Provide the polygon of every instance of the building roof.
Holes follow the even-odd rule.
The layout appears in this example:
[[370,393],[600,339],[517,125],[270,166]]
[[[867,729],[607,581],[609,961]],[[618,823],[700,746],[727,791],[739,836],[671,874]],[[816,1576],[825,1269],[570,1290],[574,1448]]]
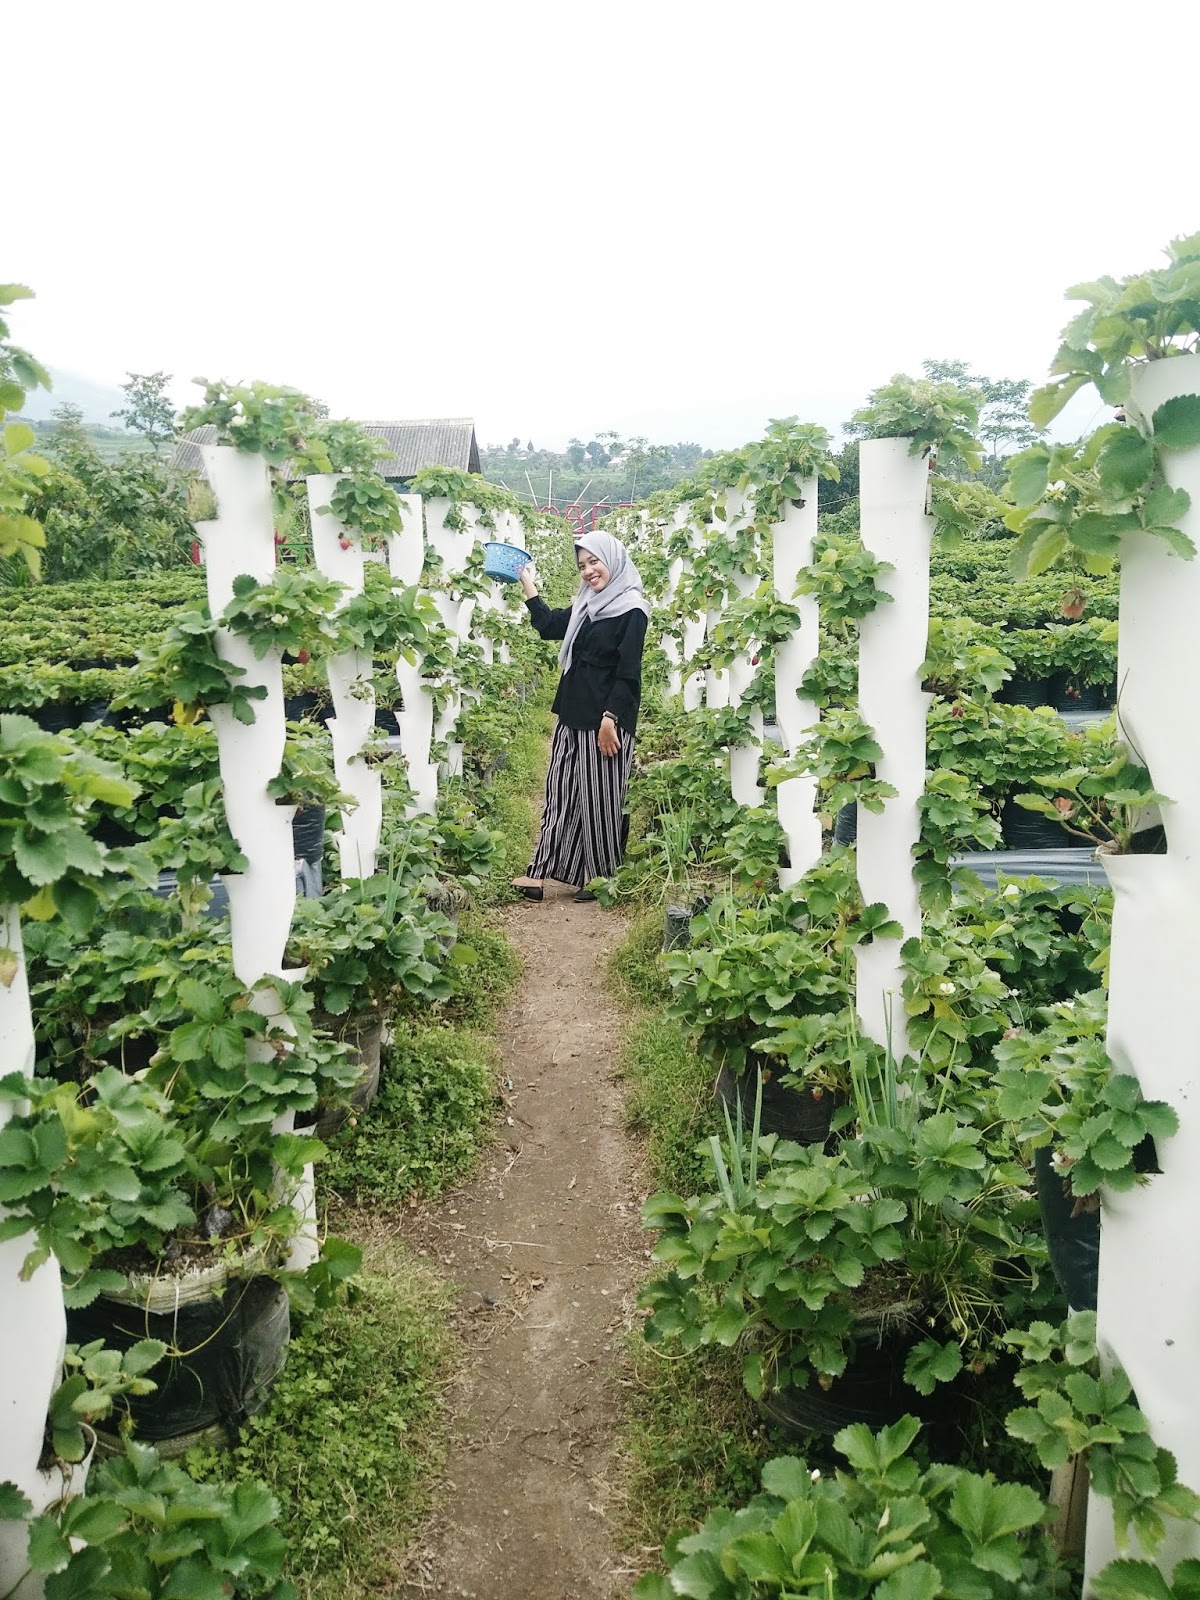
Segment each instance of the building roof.
[[[376,464],[386,480],[410,479],[425,466],[443,466],[476,473],[480,471],[479,451],[472,418],[449,418],[394,421],[365,421],[360,424],[367,432],[380,436],[391,456],[381,456]],[[203,463],[198,445],[216,443],[216,427],[205,424],[182,436],[176,443],[171,464],[182,471],[203,472]]]

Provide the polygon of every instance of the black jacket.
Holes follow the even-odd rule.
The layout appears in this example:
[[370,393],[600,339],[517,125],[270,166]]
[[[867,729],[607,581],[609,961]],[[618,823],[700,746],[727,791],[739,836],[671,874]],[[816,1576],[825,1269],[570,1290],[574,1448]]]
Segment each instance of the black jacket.
[[[563,723],[572,728],[598,731],[603,712],[613,711],[622,732],[635,733],[641,693],[641,661],[649,618],[640,610],[632,610],[611,619],[584,620],[573,644],[571,667],[562,675],[552,708]],[[565,639],[571,608],[550,609],[539,595],[525,601],[534,627],[543,639]]]

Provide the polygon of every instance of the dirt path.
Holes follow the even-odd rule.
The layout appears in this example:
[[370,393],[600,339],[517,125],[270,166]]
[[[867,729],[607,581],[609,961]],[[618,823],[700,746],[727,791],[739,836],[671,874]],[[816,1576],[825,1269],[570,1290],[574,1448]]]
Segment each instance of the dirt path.
[[610,1529],[612,1449],[620,1402],[619,1372],[638,1268],[645,1259],[635,1152],[624,1135],[617,1069],[622,1018],[603,988],[606,956],[625,931],[618,917],[547,886],[547,900],[507,912],[507,928],[525,963],[523,986],[502,1019],[501,1048],[509,1102],[504,1142],[490,1152],[476,1181],[420,1216],[406,1237],[439,1262],[458,1286],[469,1351],[467,1366],[452,1398],[454,1421],[440,1505],[424,1538],[408,1558],[406,1596],[470,1597],[474,1600],[608,1600],[629,1592]]

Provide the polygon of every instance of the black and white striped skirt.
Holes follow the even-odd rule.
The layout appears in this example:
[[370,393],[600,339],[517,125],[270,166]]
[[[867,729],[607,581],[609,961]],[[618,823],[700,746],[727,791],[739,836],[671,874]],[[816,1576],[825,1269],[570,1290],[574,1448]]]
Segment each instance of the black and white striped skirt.
[[630,733],[620,732],[620,752],[606,759],[599,751],[596,731],[571,728],[559,721],[553,735],[541,829],[528,876],[583,887],[593,880],[610,876],[620,864],[623,851],[623,805],[634,753],[634,739]]

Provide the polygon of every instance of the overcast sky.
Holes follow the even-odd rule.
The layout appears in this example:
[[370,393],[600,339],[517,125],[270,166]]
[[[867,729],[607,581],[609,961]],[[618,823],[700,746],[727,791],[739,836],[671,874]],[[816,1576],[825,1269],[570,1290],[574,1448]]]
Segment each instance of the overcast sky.
[[4,14],[5,194],[0,232],[0,278],[29,283],[39,297],[16,315],[16,338],[53,366],[117,384],[128,370],[173,372],[182,404],[195,374],[291,383],[360,419],[472,414],[482,441],[557,445],[600,429],[727,447],[759,434],[768,417],[794,414],[836,428],[872,387],[927,357],[962,358],[987,375],[1043,378],[1068,311],[1061,292],[1077,280],[1151,266],[1168,238],[1200,228],[1195,95],[1188,87],[1200,32],[1200,5],[1170,0],[1134,12],[1102,0],[965,0],[928,9],[877,0],[609,0],[605,3],[217,0],[186,7],[173,0],[32,0]]

